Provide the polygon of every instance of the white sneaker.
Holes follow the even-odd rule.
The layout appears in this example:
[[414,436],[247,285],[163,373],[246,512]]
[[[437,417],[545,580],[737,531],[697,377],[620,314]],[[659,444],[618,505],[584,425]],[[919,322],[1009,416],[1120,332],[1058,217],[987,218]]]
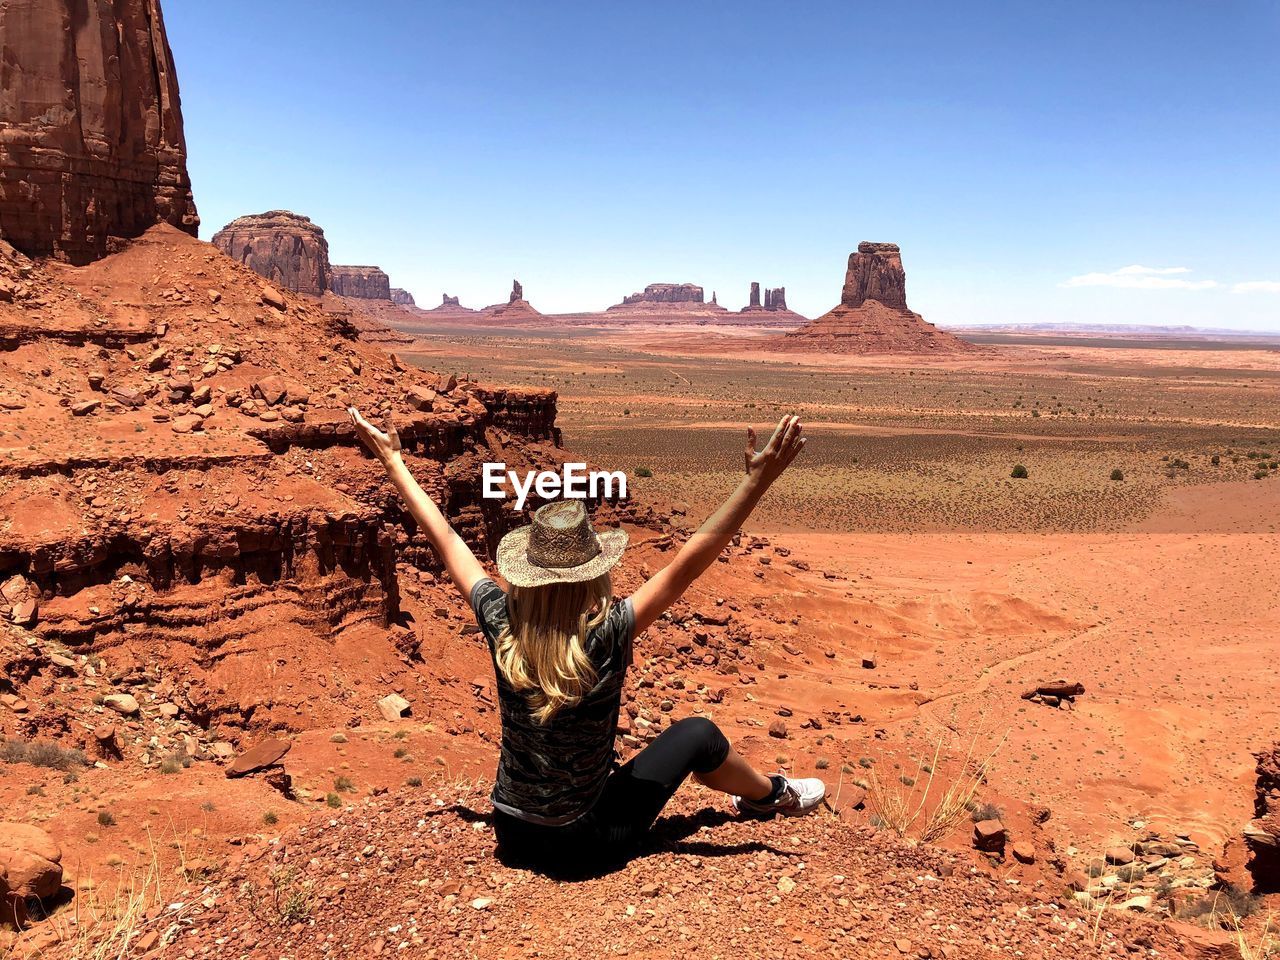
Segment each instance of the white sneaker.
[[771,802],[756,802],[735,796],[733,802],[738,812],[745,816],[767,819],[777,814],[785,816],[799,816],[807,814],[817,808],[825,798],[826,788],[822,780],[815,778],[792,779],[784,777],[784,786],[777,798]]

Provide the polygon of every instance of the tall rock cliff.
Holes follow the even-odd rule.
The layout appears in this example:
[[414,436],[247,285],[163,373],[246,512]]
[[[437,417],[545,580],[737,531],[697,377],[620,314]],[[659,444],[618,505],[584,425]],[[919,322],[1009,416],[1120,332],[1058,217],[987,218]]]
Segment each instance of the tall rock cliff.
[[392,288],[390,292],[391,298],[394,304],[405,306],[416,306],[416,301],[412,294],[407,290],[400,288]]
[[392,300],[389,276],[377,266],[336,266],[331,267],[330,288],[336,295],[360,299],[381,300]]
[[194,236],[199,224],[186,165],[186,150],[178,85],[158,0],[4,0],[0,5],[0,236],[30,256],[51,256],[83,265],[110,253],[116,240],[136,237],[158,222],[169,223]]
[[244,264],[282,289],[312,296],[321,296],[329,287],[330,268],[328,244],[323,229],[306,217],[283,209],[260,214],[243,216],[228,224],[214,235],[212,241],[223,253]]
[[861,242],[856,252],[850,255],[841,301],[845,306],[858,307],[868,300],[874,300],[888,307],[903,310],[907,309],[905,289],[905,272],[902,264],[899,245],[892,243]]

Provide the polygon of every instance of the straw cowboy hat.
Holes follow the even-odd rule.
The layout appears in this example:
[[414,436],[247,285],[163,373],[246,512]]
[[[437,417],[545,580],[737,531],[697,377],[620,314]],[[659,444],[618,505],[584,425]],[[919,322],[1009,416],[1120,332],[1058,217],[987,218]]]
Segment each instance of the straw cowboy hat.
[[576,583],[595,579],[611,569],[620,559],[628,540],[626,532],[620,529],[595,533],[582,500],[566,500],[546,504],[534,512],[531,524],[508,533],[500,542],[497,551],[497,568],[511,586],[532,587],[556,583]]

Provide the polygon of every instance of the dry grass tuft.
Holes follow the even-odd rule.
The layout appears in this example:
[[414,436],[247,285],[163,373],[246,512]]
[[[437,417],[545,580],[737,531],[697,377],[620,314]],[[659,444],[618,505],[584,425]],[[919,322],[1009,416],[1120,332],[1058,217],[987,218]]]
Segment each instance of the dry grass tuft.
[[[979,753],[977,735],[969,740],[962,755],[956,747],[956,736],[943,732],[936,743],[931,756],[919,756],[914,776],[898,776],[891,780],[881,779],[874,765],[868,768],[868,801],[879,823],[902,837],[913,837],[923,843],[937,843],[951,835],[969,816],[976,794],[986,780],[993,758],[1003,743],[1004,737],[989,752]],[[948,775],[941,771],[955,769],[956,773]]]
[[167,909],[174,891],[170,877],[163,868],[154,838],[148,833],[150,855],[146,861],[132,870],[118,875],[112,887],[100,888],[95,884],[77,894],[70,917],[55,916],[49,921],[58,932],[70,960],[129,960],[166,943],[184,918],[181,910]]

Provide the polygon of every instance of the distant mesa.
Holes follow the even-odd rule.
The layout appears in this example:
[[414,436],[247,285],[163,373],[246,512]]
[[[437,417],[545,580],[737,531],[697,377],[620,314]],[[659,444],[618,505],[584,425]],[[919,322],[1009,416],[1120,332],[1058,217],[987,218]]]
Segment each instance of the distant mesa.
[[704,304],[704,288],[693,284],[654,283],[647,286],[644,291],[625,296],[619,306],[628,306],[643,303],[689,303]]
[[450,316],[473,316],[481,312],[475,309],[462,306],[459,297],[442,294],[442,304],[424,312],[428,314]]
[[373,300],[392,300],[389,276],[377,266],[344,266],[331,267],[330,289],[339,296]]
[[786,351],[861,354],[948,354],[980,352],[980,348],[930,324],[907,307],[905,274],[898,244],[861,242],[856,253],[850,255],[840,304],[823,316],[774,340],[771,346]]
[[643,291],[624,296],[622,301],[607,308],[606,314],[637,320],[684,320],[703,321],[728,312],[716,303],[714,295],[711,302],[706,302],[704,287],[689,283],[651,283]]
[[195,237],[200,222],[191,191],[178,82],[159,4],[154,0],[116,0],[112,4],[23,0],[0,4],[0,171],[0,237],[29,257],[54,257],[80,266],[98,260],[159,223],[167,223]]
[[507,303],[492,305],[482,311],[486,319],[501,324],[519,324],[543,321],[546,317],[524,299],[523,285],[517,280],[513,280],[513,286]]
[[416,306],[416,301],[412,294],[407,290],[400,288],[392,288],[390,292],[392,302],[398,305],[405,306]]
[[213,236],[212,243],[226,255],[246,265],[278,287],[292,292],[319,297],[330,287],[329,247],[323,229],[306,217],[286,210],[273,210],[265,213],[242,216],[229,223]]

